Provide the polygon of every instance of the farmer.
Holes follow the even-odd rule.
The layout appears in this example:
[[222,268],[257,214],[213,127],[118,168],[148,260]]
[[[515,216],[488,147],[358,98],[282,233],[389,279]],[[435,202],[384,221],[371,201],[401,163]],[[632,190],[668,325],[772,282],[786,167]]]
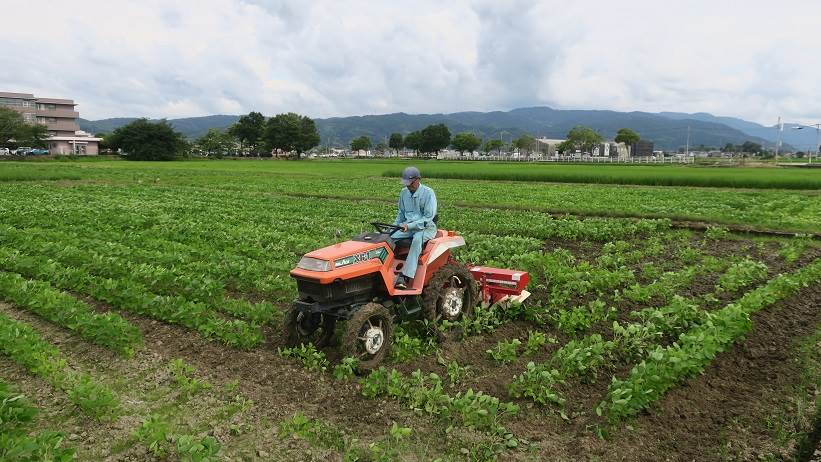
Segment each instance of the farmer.
[[410,166],[404,169],[402,173],[402,183],[405,187],[401,190],[398,205],[398,212],[394,225],[400,227],[402,231],[397,231],[392,234],[393,239],[411,239],[410,249],[401,272],[396,278],[394,287],[398,289],[406,289],[411,286],[416,272],[419,257],[425,242],[433,238],[438,230],[434,221],[437,214],[437,200],[434,192],[431,188],[420,183],[421,177],[420,171],[415,167]]

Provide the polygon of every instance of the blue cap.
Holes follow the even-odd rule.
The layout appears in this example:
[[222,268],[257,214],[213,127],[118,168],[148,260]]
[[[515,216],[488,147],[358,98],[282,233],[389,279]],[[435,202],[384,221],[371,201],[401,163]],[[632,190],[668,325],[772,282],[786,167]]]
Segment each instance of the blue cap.
[[403,170],[401,178],[403,185],[407,186],[413,182],[413,180],[421,178],[421,173],[416,167],[410,166]]

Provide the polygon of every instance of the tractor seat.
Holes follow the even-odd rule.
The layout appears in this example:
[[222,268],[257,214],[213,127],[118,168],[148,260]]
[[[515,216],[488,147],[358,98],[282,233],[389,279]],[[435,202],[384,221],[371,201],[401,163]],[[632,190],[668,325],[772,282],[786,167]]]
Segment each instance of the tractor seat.
[[[413,239],[407,238],[402,238],[404,239],[394,240],[395,245],[394,254],[396,258],[400,259],[404,259],[407,255],[409,253],[409,249]],[[430,249],[433,239],[439,238],[444,236],[444,232],[438,230],[436,234],[431,240],[426,241],[423,247],[421,255],[426,254]]]
[[405,249],[407,250],[411,246],[412,240],[411,238],[404,238],[400,239],[396,239],[393,241],[395,246],[395,250],[398,251],[401,249]]

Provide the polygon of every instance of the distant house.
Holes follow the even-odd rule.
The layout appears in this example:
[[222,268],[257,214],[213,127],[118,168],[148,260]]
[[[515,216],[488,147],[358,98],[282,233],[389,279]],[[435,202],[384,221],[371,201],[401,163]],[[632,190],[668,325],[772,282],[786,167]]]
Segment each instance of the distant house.
[[633,143],[630,150],[631,156],[636,157],[648,157],[653,156],[654,146],[653,142],[645,140],[640,140],[634,143]]
[[553,156],[557,154],[557,146],[566,140],[561,139],[535,138],[537,145],[536,151],[542,153],[547,156]]
[[79,114],[75,109],[76,103],[69,99],[42,98],[36,97],[32,94],[4,92],[0,92],[0,106],[4,106],[21,113],[25,121],[30,124],[37,123],[47,126],[49,132],[48,145],[50,154],[97,155],[100,138],[97,138],[81,130],[77,122]]
[[611,155],[615,156],[618,160],[622,161],[626,161],[629,157],[630,150],[626,144],[622,142],[614,143],[611,149]]

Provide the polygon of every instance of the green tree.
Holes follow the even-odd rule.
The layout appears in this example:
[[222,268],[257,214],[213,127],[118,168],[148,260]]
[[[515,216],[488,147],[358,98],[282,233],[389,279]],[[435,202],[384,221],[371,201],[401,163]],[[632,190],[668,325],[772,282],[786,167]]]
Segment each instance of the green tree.
[[152,122],[147,119],[143,118],[132,122],[115,130],[109,138],[110,145],[123,150],[128,160],[172,160],[186,152],[187,144],[182,135],[174,130],[167,121],[163,120],[156,122]]
[[379,155],[384,157],[388,149],[388,145],[387,145],[382,141],[378,142],[374,148],[374,149]]
[[558,152],[565,154],[569,153],[573,153],[575,150],[575,144],[570,140],[566,140],[558,144],[556,148]]
[[749,141],[745,141],[740,147],[740,151],[747,153],[753,153],[755,154],[762,153],[764,150],[761,144],[756,143]]
[[629,128],[623,128],[619,129],[614,141],[624,143],[626,146],[630,146],[640,140],[639,134],[633,130]]
[[234,144],[233,137],[215,128],[210,128],[208,132],[198,139],[196,143],[199,148],[204,152],[207,157],[211,157],[219,159],[223,158],[226,152],[230,152],[230,151]]
[[513,141],[513,145],[518,148],[521,154],[528,154],[536,149],[536,140],[531,136],[527,134],[520,135],[520,137]]
[[395,151],[401,150],[404,146],[404,139],[400,133],[392,133],[390,136],[388,146]]
[[483,147],[483,151],[486,153],[489,153],[495,150],[501,155],[501,150],[503,146],[503,142],[499,139],[490,139],[486,141]]
[[471,153],[481,146],[482,140],[474,134],[469,132],[464,132],[458,134],[453,137],[452,144],[455,150],[459,151],[461,155],[467,152]]
[[247,115],[241,116],[238,121],[229,128],[227,133],[236,139],[240,144],[240,150],[244,152],[246,148],[253,155],[259,155],[259,149],[264,136],[266,120],[264,116],[259,112],[252,112]]
[[592,129],[588,127],[580,125],[577,125],[568,132],[566,141],[571,143],[574,148],[582,151],[583,152],[591,152],[594,145],[600,143],[603,139],[599,134]]
[[422,136],[420,131],[414,131],[405,136],[404,142],[404,146],[411,149],[415,152],[419,151],[421,148]]
[[362,150],[366,151],[370,149],[372,145],[371,139],[367,136],[364,135],[359,137],[352,140],[350,146],[352,151],[358,151]]
[[100,132],[93,135],[96,137],[101,139],[98,144],[99,150],[101,152],[107,152],[111,150],[109,143],[110,134],[104,132]]
[[451,133],[445,124],[442,123],[438,124],[433,124],[428,126],[421,131],[421,139],[419,151],[430,154],[436,153],[450,145],[451,139]]
[[24,124],[19,131],[18,138],[18,144],[23,144],[35,147],[45,147],[47,144],[47,140],[49,136],[48,128],[44,125],[37,123],[32,124]]
[[264,144],[267,151],[279,150],[285,153],[296,153],[296,159],[300,159],[300,154],[318,145],[320,141],[320,137],[314,122],[311,118],[293,113],[279,114],[269,119],[266,123],[264,134]]
[[0,106],[0,145],[7,145],[11,139],[17,140],[19,138],[25,124],[22,114],[12,109]]

